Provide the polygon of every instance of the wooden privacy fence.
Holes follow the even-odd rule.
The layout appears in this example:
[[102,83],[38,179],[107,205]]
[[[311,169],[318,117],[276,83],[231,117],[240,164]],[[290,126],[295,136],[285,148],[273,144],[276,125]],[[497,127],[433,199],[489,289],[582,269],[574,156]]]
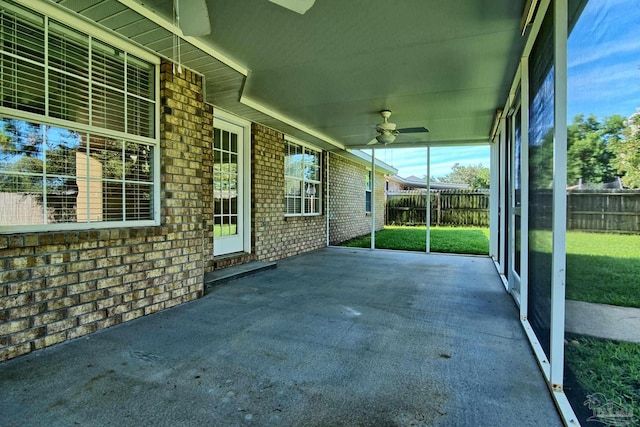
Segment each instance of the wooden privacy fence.
[[[451,190],[431,190],[430,225],[439,225],[479,226],[484,227],[489,226],[489,191]],[[389,192],[387,195],[385,225],[426,225],[426,190],[409,190],[405,191]]]
[[[624,233],[636,234],[640,233],[640,190],[571,190],[567,192],[567,228],[571,230],[580,230],[597,232]],[[530,205],[535,216],[533,224],[536,229],[551,229],[551,221],[552,195],[551,190],[539,190],[532,193]]]
[[[640,190],[569,190],[567,194],[567,229],[598,232],[640,234]],[[431,225],[489,226],[489,191],[447,190],[432,190],[431,195]],[[426,190],[410,190],[387,193],[385,225],[426,225]],[[550,229],[552,217],[552,190],[538,190],[530,193],[531,227],[537,229]]]
[[573,229],[611,232],[640,233],[640,190],[602,190],[598,191],[588,190],[580,190],[568,192],[568,228]]

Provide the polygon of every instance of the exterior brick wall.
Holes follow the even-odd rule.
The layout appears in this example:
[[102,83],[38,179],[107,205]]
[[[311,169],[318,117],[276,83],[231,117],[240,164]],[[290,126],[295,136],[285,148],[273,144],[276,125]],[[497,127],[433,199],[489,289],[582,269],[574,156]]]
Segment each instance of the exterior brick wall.
[[[252,254],[233,254],[214,258],[213,221],[213,107],[203,102],[201,76],[186,69],[179,75],[174,75],[170,62],[162,61],[160,84],[160,168],[161,226],[155,226],[57,232],[24,233],[0,236],[0,361],[5,360],[196,299],[204,293],[204,272],[254,260],[273,261],[326,246],[327,168],[327,152],[322,154],[322,214],[317,216],[285,216],[284,189],[285,138],[281,132],[253,123],[251,131],[251,189]],[[333,243],[367,233],[370,229],[370,216],[365,214],[365,167],[335,155],[331,155],[331,234]],[[383,227],[384,181],[379,173],[375,197],[379,228]]]
[[225,255],[221,255],[217,256],[213,259],[212,264],[213,268],[207,269],[206,273],[207,272],[226,268],[231,267],[237,265],[244,264],[252,261],[256,258],[253,253],[248,253],[245,252],[241,253],[236,253]]
[[404,184],[394,179],[390,178],[386,178],[386,186],[387,186],[386,190],[391,192],[392,191],[397,191],[404,190],[405,188]]
[[214,209],[213,168],[213,160],[214,116],[214,109],[212,105],[205,103],[203,108],[202,127],[202,172],[201,195],[203,203],[202,207],[203,241],[203,250],[204,272],[210,272],[217,268],[214,262]]
[[[366,201],[365,196],[367,167],[338,155],[331,155],[329,162],[329,190],[330,244],[335,245],[352,238],[371,233],[371,216],[366,211]],[[374,193],[376,222],[376,230],[382,229],[384,225],[384,206],[385,201],[384,185],[384,174],[376,172]]]
[[172,74],[171,64],[164,62],[161,66],[161,226],[57,232],[27,233],[0,236],[0,360],[8,359],[174,306],[197,298],[203,294],[203,243],[202,218],[203,150],[205,146],[202,136],[202,78],[186,69],[180,77]]
[[[284,188],[284,164],[285,146],[284,135],[278,131],[253,123],[252,128],[252,241],[253,251],[257,259],[263,261],[271,261],[295,255],[326,246],[326,218],[324,214],[317,216],[285,217]],[[323,158],[323,192],[326,187],[325,160]],[[326,202],[326,194],[323,194],[323,207]]]

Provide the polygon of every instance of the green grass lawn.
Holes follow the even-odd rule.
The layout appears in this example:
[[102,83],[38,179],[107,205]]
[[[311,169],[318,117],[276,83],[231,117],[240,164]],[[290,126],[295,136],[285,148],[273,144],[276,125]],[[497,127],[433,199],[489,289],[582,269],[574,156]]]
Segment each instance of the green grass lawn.
[[570,231],[567,235],[567,286],[566,295],[567,299],[634,307],[640,308],[640,235],[605,234]]
[[[566,241],[567,258],[566,279],[566,299],[640,308],[640,235],[593,233],[577,231],[568,231]],[[551,233],[547,231],[535,231],[530,233],[530,247],[536,251],[535,258],[539,263],[537,268],[548,267],[551,261]]]
[[[489,228],[469,227],[431,227],[431,252],[437,252],[468,254],[489,255]],[[375,235],[376,248],[383,249],[392,249],[416,251],[426,251],[426,226],[420,226],[411,227],[405,226],[386,226],[383,230],[377,231]],[[342,243],[342,246],[370,248],[371,244],[370,234]]]
[[565,353],[567,366],[573,374],[582,392],[578,402],[573,402],[574,407],[582,405],[587,396],[596,393],[600,393],[598,397],[614,404],[624,413],[633,415],[633,419],[628,425],[640,425],[640,344],[627,342],[620,342],[576,336],[568,336],[568,342]]
[[237,234],[237,225],[235,224],[224,224],[226,225],[215,224],[214,227],[214,238],[217,237],[222,237],[226,236],[235,235]]
[[[567,299],[640,308],[640,235],[609,234],[568,231],[567,236],[567,284],[566,295]],[[465,227],[431,227],[431,252],[487,255],[489,250],[489,228]],[[376,233],[376,247],[382,249],[392,249],[418,251],[425,251],[425,236],[426,230],[424,226],[388,226]],[[533,231],[530,236],[532,246],[544,256],[549,256],[551,249],[551,233],[547,231]],[[370,236],[366,235],[343,243],[342,246],[370,248]]]

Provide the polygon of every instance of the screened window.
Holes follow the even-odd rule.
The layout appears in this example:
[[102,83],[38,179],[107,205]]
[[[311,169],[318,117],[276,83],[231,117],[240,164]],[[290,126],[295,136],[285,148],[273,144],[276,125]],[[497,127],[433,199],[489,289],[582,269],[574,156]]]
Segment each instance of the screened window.
[[62,228],[51,224],[77,224],[152,221],[157,218],[152,197],[157,185],[154,172],[157,147],[156,128],[156,65],[146,61],[59,22],[10,2],[3,2],[0,8],[0,231],[16,231],[9,226],[47,226],[43,229]]
[[297,215],[319,215],[321,203],[321,152],[303,146],[290,141],[286,141],[285,164],[285,214],[290,216]]
[[529,162],[528,166],[529,182],[528,200],[530,213],[528,226],[529,232],[528,260],[529,264],[528,293],[528,318],[547,356],[550,357],[551,286],[552,276],[551,256],[552,250],[552,204],[554,141],[555,69],[553,65],[553,51],[554,23],[553,8],[549,9],[543,21],[541,29],[529,56],[529,133]]
[[372,195],[372,173],[371,171],[367,171],[365,177],[365,209],[366,213],[370,213],[371,211]]

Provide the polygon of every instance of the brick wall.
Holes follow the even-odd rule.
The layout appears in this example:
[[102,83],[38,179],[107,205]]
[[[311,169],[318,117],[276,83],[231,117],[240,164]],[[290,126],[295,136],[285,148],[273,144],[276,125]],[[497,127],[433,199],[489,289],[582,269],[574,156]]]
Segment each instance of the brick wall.
[[388,186],[387,190],[390,191],[397,191],[404,190],[405,186],[401,183],[395,180],[389,179],[386,180],[386,185]]
[[214,259],[214,204],[213,173],[213,147],[214,109],[212,105],[205,103],[203,108],[202,127],[202,173],[201,192],[202,202],[203,244],[203,250],[204,272],[210,272],[217,268]]
[[[201,76],[186,69],[179,75],[173,75],[171,63],[164,61],[161,65],[160,100],[161,226],[57,232],[25,233],[0,236],[0,361],[8,359],[196,299],[203,294],[203,274],[207,271],[253,260],[273,261],[323,247],[326,243],[326,170],[327,152],[323,153],[323,215],[285,218],[284,189],[284,134],[254,123],[251,131],[252,191],[251,200],[252,254],[213,258],[213,107],[203,102]],[[331,193],[332,243],[370,232],[370,217],[364,213],[365,167],[338,156],[331,155]],[[383,223],[384,188],[381,174],[377,177],[376,200],[379,228]]]
[[173,76],[170,63],[161,64],[161,226],[40,233],[25,233],[0,236],[0,360],[5,360],[177,305],[198,298],[203,292],[203,253],[212,249],[203,247],[202,212],[203,165],[201,158],[206,147],[202,134],[203,99],[201,77],[186,70],[179,76]]
[[[332,154],[329,161],[329,188],[330,200],[329,204],[330,228],[330,244],[335,245],[352,238],[371,233],[371,215],[366,213],[366,201],[365,196],[367,167],[340,156]],[[376,172],[374,193],[376,222],[376,229],[382,229],[384,225],[384,174]]]
[[[297,217],[285,217],[284,190],[284,165],[285,143],[283,134],[272,129],[253,123],[252,128],[252,238],[253,252],[258,260],[271,261],[295,255],[326,246],[326,219],[325,215]],[[323,172],[323,191],[325,187],[326,177]],[[323,205],[327,199],[323,194]],[[323,171],[325,170],[325,162],[323,158]]]

